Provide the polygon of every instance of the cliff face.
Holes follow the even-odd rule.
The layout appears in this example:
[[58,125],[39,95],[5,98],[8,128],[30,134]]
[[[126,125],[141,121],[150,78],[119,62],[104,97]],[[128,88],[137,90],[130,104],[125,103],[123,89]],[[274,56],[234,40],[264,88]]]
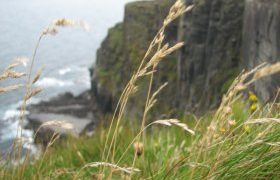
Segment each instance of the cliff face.
[[216,107],[219,103],[222,93],[227,90],[234,76],[236,76],[239,71],[238,64],[240,60],[241,34],[244,6],[243,0],[201,0],[199,1],[195,1],[196,6],[192,13],[188,14],[184,17],[183,24],[181,30],[182,38],[186,43],[185,47],[182,49],[178,58],[178,76],[180,84],[179,91],[180,89],[180,106],[183,108],[203,111],[212,107]]
[[[162,93],[159,103],[159,108],[155,111],[160,114],[168,110],[185,111],[202,112],[215,107],[219,104],[222,94],[226,91],[236,75],[244,68],[252,68],[264,60],[275,62],[279,54],[280,39],[276,33],[279,28],[279,0],[225,0],[186,0],[187,4],[194,3],[195,7],[192,12],[187,14],[169,27],[167,31],[167,41],[171,43],[183,40],[186,44],[180,51],[170,56],[160,64],[155,81],[155,87],[167,81],[169,85]],[[110,111],[115,105],[122,90],[135,69],[139,64],[150,42],[159,28],[173,1],[163,0],[155,0],[131,3],[126,6],[124,22],[110,29],[108,34],[97,53],[97,60],[92,75],[92,88],[104,110]],[[279,77],[275,76],[264,80],[254,86],[264,99],[270,98],[275,88],[279,86]],[[146,83],[144,81],[137,96],[132,102],[132,107],[136,109],[143,106],[145,94]]]
[[[110,111],[117,101],[121,93],[132,74],[135,71],[144,55],[149,44],[157,32],[164,18],[168,12],[169,8],[174,1],[164,0],[159,0],[155,1],[145,1],[130,3],[125,6],[125,17],[123,22],[110,29],[108,35],[102,44],[100,49],[98,50],[97,55],[96,65],[93,69],[92,88],[98,99],[99,103],[104,111]],[[169,37],[167,38],[177,40],[176,34],[177,32],[177,24],[170,27],[169,33],[175,36]],[[164,67],[170,68],[170,71],[176,71],[176,62],[165,66]],[[143,103],[137,103],[137,98],[135,101],[132,99],[134,106],[140,107]],[[144,91],[139,91],[139,97],[145,97]],[[145,82],[144,82],[141,88],[145,88]],[[175,68],[171,69],[172,65]],[[170,79],[171,76],[166,76]],[[170,32],[173,30],[174,28],[174,32]]]
[[[243,57],[242,62],[242,66],[247,69],[250,69],[264,62],[270,63],[274,63],[280,60],[280,36],[279,32],[280,28],[280,0],[246,0],[246,6],[244,19],[243,36],[243,46],[242,50]],[[270,77],[267,77],[255,83],[253,88],[258,94],[265,102],[271,100],[271,98],[275,96],[276,92],[279,87],[280,83],[280,75],[275,75]]]

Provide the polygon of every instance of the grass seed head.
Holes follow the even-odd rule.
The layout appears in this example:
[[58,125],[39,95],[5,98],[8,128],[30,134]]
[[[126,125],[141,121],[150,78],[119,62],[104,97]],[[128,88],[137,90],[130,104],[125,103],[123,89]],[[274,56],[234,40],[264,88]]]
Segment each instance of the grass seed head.
[[4,93],[16,90],[22,87],[22,85],[20,84],[18,85],[13,85],[6,87],[0,87],[0,93]]
[[139,142],[135,142],[134,144],[134,148],[135,154],[139,157],[143,154],[144,148],[144,147],[143,143]]
[[73,130],[74,128],[73,124],[70,123],[66,121],[54,120],[50,121],[49,121],[42,124],[41,127],[48,126],[54,126],[62,128],[68,130]]
[[234,120],[229,120],[228,123],[231,127],[234,126],[236,126],[236,121]]
[[262,78],[268,76],[275,74],[280,72],[280,62],[277,63],[272,65],[269,65],[262,68],[255,73],[253,78],[254,80],[254,81]]
[[30,91],[32,92],[30,92],[26,95],[25,100],[28,100],[33,97],[37,95],[43,91],[44,90],[40,88],[36,88],[32,90]]

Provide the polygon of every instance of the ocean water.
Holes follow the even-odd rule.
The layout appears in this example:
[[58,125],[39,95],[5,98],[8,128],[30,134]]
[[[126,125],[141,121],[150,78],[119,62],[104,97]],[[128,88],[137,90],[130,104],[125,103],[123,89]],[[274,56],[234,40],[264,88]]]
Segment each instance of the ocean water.
[[[85,90],[90,88],[90,81],[88,68],[95,62],[95,53],[107,33],[108,28],[121,21],[124,13],[124,5],[130,0],[0,0],[0,73],[18,57],[31,57],[38,37],[44,28],[56,19],[61,18],[67,18],[77,20],[83,20],[89,23],[91,31],[87,32],[77,28],[70,28],[60,29],[58,35],[45,37],[42,41],[37,54],[34,70],[43,68],[42,76],[36,85],[44,89],[42,93],[31,100],[30,103],[37,103],[42,100],[46,100],[61,93],[68,91],[73,93],[78,94]],[[17,122],[19,114],[18,108],[21,104],[24,93],[24,89],[4,94],[0,94],[0,152],[4,152],[8,150],[14,137],[16,136]],[[0,81],[0,87],[4,87],[10,85],[25,82],[25,78],[18,80],[10,80]],[[23,135],[31,141],[32,132],[25,129]],[[20,72],[27,72],[28,66],[15,68]]]

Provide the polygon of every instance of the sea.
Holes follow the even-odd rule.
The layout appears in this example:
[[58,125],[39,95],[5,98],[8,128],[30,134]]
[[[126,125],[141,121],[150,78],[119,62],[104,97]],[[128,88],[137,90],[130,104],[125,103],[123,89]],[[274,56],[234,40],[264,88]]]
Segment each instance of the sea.
[[[39,36],[45,27],[52,23],[55,19],[65,18],[78,21],[82,20],[87,22],[91,28],[88,32],[78,28],[64,28],[59,30],[57,36],[47,36],[42,39],[35,61],[34,69],[33,73],[42,68],[42,74],[36,85],[44,90],[38,95],[30,100],[28,104],[35,104],[43,100],[47,100],[64,92],[71,92],[76,95],[90,88],[90,81],[89,68],[95,63],[96,52],[107,33],[108,29],[118,22],[122,21],[124,13],[124,6],[130,0],[0,0],[0,73],[2,73],[6,67],[17,59],[31,58],[34,49]],[[19,110],[24,94],[24,89],[22,89],[7,93],[0,94],[0,150],[1,154],[9,151],[13,141],[16,136],[20,111]],[[9,79],[0,82],[0,87],[4,87],[16,84],[24,84],[26,81],[26,77],[17,80]],[[28,141],[26,148],[35,149],[31,145],[33,141],[32,136],[33,131],[27,130],[23,130],[23,135]],[[28,64],[22,65],[14,69],[19,72],[28,72]]]

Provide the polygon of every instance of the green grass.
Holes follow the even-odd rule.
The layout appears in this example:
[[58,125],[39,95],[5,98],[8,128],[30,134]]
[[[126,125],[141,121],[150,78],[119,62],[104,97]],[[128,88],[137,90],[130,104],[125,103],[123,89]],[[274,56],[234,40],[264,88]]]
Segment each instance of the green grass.
[[[50,175],[61,168],[68,171],[77,171],[87,163],[100,161],[103,150],[103,146],[105,141],[105,135],[108,129],[100,127],[96,132],[94,136],[90,138],[85,137],[77,139],[69,137],[69,138],[60,144],[58,143],[49,150],[44,160],[39,159],[35,164],[28,167],[24,173],[24,177],[28,179],[36,177],[36,178],[51,177],[54,175]],[[175,128],[161,128],[155,127],[148,130],[147,139],[145,143],[145,159],[140,158],[136,165],[137,168],[141,169],[141,173],[136,177],[147,177],[153,175],[154,172],[168,169],[172,162],[176,162],[180,158],[187,154],[187,146],[190,142],[190,136],[182,130],[179,130]],[[135,136],[136,130],[140,130],[135,126],[125,125],[121,127],[121,131],[118,137],[118,147],[115,153],[116,159],[120,158],[128,145]],[[134,150],[132,145],[125,157],[120,164],[129,166],[132,162],[134,157]],[[87,169],[81,173],[81,178],[87,178],[96,173],[98,169]],[[73,176],[71,174],[59,177],[67,179]],[[118,172],[114,175],[117,177],[122,173]],[[41,162],[42,161],[42,167],[39,169]],[[176,157],[173,155],[176,151]]]
[[[187,123],[190,127],[196,131],[196,135],[192,136],[181,129],[176,127],[164,127],[160,125],[156,125],[147,129],[144,145],[144,153],[136,159],[135,167],[141,170],[130,177],[133,179],[198,179],[237,179],[241,177],[245,179],[278,179],[280,176],[280,144],[280,128],[279,124],[249,125],[248,129],[244,129],[244,121],[248,119],[250,115],[248,105],[243,102],[239,101],[233,105],[233,112],[229,116],[237,121],[235,127],[224,132],[217,129],[215,139],[209,145],[202,143],[203,138],[207,137],[207,128],[210,123],[214,121],[213,114],[209,114],[199,120],[199,125],[193,116],[189,116],[182,117],[182,122]],[[91,162],[99,162],[103,151],[105,139],[108,132],[108,128],[101,125],[97,129],[93,137],[87,137],[77,138],[69,137],[61,142],[57,142],[48,150],[44,159],[40,158],[32,164],[28,165],[23,173],[24,179],[71,179],[75,176],[81,179],[89,179],[97,176],[100,172],[98,168],[88,168],[81,170],[82,167]],[[140,124],[134,121],[123,121],[118,133],[117,146],[115,153],[115,161],[108,160],[111,163],[116,164],[123,154],[135,136],[139,131]],[[134,149],[132,145],[118,165],[122,167],[131,167],[134,159]],[[107,167],[103,173],[108,177],[112,172],[111,179],[124,179],[130,176],[122,172],[113,170]],[[258,118],[262,115],[279,118],[279,112],[277,110],[269,112],[266,107],[252,116]],[[0,171],[3,179],[7,179],[10,173],[8,169]],[[16,172],[22,170],[21,165]],[[3,175],[5,171],[5,178]]]

